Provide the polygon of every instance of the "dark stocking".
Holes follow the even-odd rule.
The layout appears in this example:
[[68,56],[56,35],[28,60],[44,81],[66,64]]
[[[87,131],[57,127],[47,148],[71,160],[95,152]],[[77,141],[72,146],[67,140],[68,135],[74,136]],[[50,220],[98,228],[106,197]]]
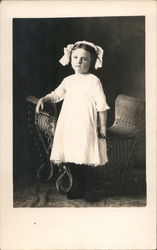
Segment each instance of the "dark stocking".
[[86,177],[86,188],[85,197],[84,197],[87,202],[95,202],[100,200],[100,196],[99,198],[97,193],[96,195],[95,187],[93,181],[94,176],[93,173],[94,175],[94,170],[93,168],[88,166],[89,167],[86,167],[85,175]]
[[70,170],[72,174],[73,182],[72,188],[70,190],[67,194],[67,198],[70,199],[80,199],[84,197],[84,187],[83,172],[83,168],[82,166],[74,165],[76,164],[71,164],[70,166]]

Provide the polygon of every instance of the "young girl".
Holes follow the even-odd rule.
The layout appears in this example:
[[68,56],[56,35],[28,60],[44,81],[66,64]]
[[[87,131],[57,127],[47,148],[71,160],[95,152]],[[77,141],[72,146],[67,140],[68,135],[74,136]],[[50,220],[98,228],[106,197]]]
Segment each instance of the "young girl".
[[109,107],[106,102],[106,98],[103,91],[102,85],[98,77],[91,73],[95,69],[102,67],[103,52],[102,48],[86,41],[81,41],[71,44],[64,48],[64,55],[59,62],[64,66],[70,63],[75,73],[63,79],[62,83],[53,91],[51,93],[40,99],[36,107],[36,112],[38,113],[40,108],[43,109],[44,103],[50,100],[55,103],[59,102],[63,100],[62,108],[57,123],[50,160],[56,164],[64,164],[68,163],[71,169],[75,186],[67,195],[68,199],[85,197],[86,200],[91,201],[95,201],[96,198],[94,197],[89,185],[89,180],[92,168],[97,166],[104,165],[108,162],[106,144],[106,133],[107,111]]

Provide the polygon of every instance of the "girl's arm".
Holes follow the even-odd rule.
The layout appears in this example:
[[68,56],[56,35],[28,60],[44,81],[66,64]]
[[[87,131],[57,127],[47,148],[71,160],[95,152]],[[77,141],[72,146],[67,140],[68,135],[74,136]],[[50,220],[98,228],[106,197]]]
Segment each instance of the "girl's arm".
[[65,81],[63,80],[61,84],[53,91],[51,93],[40,99],[39,100],[36,107],[36,113],[39,113],[41,107],[41,109],[42,111],[44,107],[44,103],[48,101],[53,101],[51,102],[55,103],[59,102],[63,100],[65,95],[66,89],[65,85]]
[[40,99],[39,100],[36,106],[36,113],[39,113],[40,109],[40,107],[42,111],[44,107],[44,103],[51,100],[51,94],[49,94],[44,97]]
[[107,119],[107,111],[106,110],[104,111],[100,111],[98,112],[100,124],[100,136],[104,138],[106,137],[106,133]]

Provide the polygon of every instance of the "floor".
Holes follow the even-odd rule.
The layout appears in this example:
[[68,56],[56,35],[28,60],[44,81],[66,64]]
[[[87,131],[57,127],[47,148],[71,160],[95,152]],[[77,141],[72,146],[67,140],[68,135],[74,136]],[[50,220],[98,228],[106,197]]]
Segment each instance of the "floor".
[[87,202],[83,199],[75,199],[71,200],[67,199],[66,195],[60,194],[57,190],[54,181],[50,181],[46,183],[39,184],[38,182],[26,183],[18,183],[14,184],[14,207],[142,207],[146,206],[146,191],[145,178],[143,174],[143,171],[139,171],[137,175],[139,181],[138,181],[136,189],[127,191],[123,189],[121,185],[105,181],[101,184],[101,188],[97,188],[96,191],[101,198],[99,201],[93,203]]

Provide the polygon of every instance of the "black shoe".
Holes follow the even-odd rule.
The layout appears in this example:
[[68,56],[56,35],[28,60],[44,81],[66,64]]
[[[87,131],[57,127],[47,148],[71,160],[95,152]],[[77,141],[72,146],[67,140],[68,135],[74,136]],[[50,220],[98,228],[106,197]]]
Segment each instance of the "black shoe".
[[84,196],[83,192],[79,191],[81,192],[75,192],[69,191],[67,194],[67,198],[70,199],[80,199],[84,198]]
[[100,201],[103,197],[103,196],[97,193],[92,190],[88,191],[87,191],[84,197],[85,201],[92,203]]

